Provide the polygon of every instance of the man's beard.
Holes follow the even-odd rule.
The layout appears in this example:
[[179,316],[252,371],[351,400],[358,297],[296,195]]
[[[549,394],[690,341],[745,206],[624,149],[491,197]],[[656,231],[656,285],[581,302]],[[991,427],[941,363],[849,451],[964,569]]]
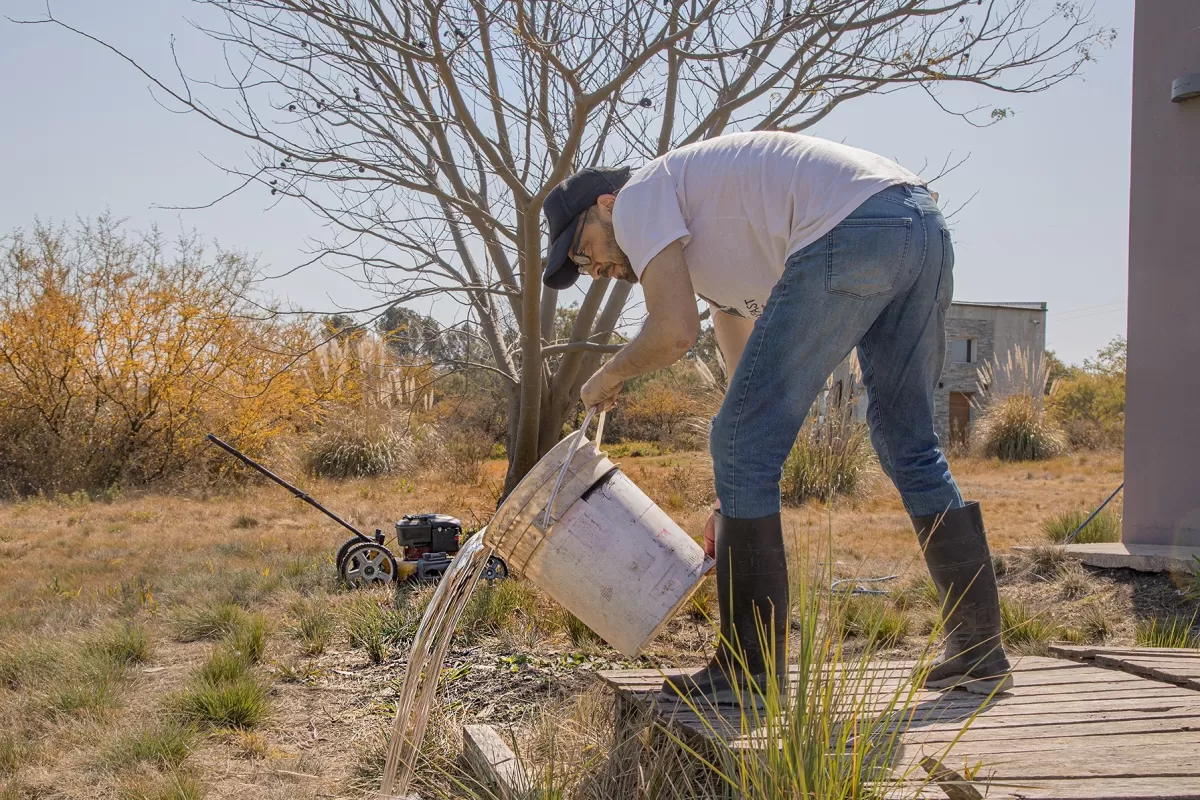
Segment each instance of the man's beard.
[[611,222],[601,220],[600,225],[604,235],[604,251],[615,254],[608,260],[614,265],[610,272],[610,277],[632,283],[638,283],[638,278],[634,271],[628,258],[616,242],[614,228]]

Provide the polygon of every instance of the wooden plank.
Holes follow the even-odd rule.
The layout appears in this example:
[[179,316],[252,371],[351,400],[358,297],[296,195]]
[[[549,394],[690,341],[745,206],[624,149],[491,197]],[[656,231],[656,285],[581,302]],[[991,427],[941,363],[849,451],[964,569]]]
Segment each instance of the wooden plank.
[[1156,777],[1122,778],[1106,778],[1082,778],[1029,781],[993,781],[988,787],[988,800],[1011,798],[1017,800],[1197,800],[1200,796],[1195,777]]
[[479,779],[488,785],[494,784],[499,790],[502,800],[513,800],[526,796],[532,788],[532,783],[523,765],[493,727],[487,725],[478,724],[463,726],[463,755]]
[[[1115,755],[1128,748],[1142,748],[1188,744],[1200,753],[1200,732],[1182,732],[1178,730],[1169,730],[1146,733],[1135,733],[1124,731],[1084,737],[1074,735],[1070,727],[1063,727],[1058,736],[1030,739],[1018,737],[978,739],[971,736],[969,731],[955,743],[951,751],[957,754],[976,753],[981,758],[1000,758],[1013,753],[1051,753],[1057,751],[1084,748]],[[906,743],[923,747],[925,752],[934,752],[938,744],[944,750],[951,742],[937,742],[906,736]]]
[[[948,742],[956,738],[972,741],[1005,740],[1017,739],[1032,743],[1043,739],[1061,737],[1065,733],[1082,740],[1114,734],[1138,735],[1161,732],[1186,734],[1200,731],[1200,713],[1187,716],[1158,716],[1147,718],[1140,716],[1116,720],[1082,719],[1060,724],[1008,724],[991,727],[975,724],[962,733],[960,726],[931,726],[910,730],[906,735],[906,739],[915,743],[932,742]],[[1089,746],[1085,740],[1078,746]]]
[[[1074,751],[1059,751],[1050,759],[1037,752],[1006,753],[999,755],[962,750],[938,758],[949,767],[980,780],[1033,780],[1065,778],[1108,777],[1114,778],[1137,777],[1191,777],[1196,779],[1195,787],[1200,791],[1200,749],[1189,744],[1123,748],[1118,757],[1111,753],[1081,748]],[[921,754],[915,751],[910,758],[919,758]]]

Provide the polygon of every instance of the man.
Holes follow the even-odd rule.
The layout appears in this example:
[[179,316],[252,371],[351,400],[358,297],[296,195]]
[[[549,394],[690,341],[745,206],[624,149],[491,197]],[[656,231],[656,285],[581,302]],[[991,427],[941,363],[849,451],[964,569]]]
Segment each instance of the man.
[[998,592],[978,503],[964,503],[934,433],[934,392],[944,361],[944,317],[952,298],[953,249],[945,220],[920,178],[890,161],[865,151],[799,134],[760,132],[722,136],[675,150],[636,170],[588,168],[556,185],[543,204],[552,240],[543,277],[545,285],[563,290],[583,274],[642,283],[647,313],[641,332],[582,387],[584,405],[611,407],[625,380],[675,363],[695,343],[699,328],[696,294],[711,306],[716,337],[732,376],[709,437],[719,509],[714,515],[721,639],[708,666],[682,681],[665,683],[663,692],[705,697],[716,703],[746,702],[749,686],[763,687],[767,674],[785,676],[788,584],[780,514],[780,470],[811,405],[836,365],[856,346],[869,399],[867,414],[874,448],[909,512],[946,615],[946,653],[931,669],[926,685],[933,688],[961,687],[985,695],[1011,686],[1010,666],[1001,647]]

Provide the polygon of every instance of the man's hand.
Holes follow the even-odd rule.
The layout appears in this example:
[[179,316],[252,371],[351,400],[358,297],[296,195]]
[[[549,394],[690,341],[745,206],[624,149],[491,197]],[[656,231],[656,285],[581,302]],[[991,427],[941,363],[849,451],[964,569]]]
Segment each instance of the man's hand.
[[614,381],[607,373],[605,368],[596,371],[590,379],[581,387],[581,399],[586,409],[598,405],[600,411],[606,411],[615,407],[617,394],[622,390],[624,382],[619,380]]

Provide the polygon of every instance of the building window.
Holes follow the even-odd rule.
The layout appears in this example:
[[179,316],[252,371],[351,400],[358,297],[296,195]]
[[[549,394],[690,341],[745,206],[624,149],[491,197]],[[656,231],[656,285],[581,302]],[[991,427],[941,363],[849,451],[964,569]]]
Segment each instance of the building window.
[[973,363],[975,360],[975,340],[971,338],[952,338],[949,343],[950,347],[950,355],[952,363]]

